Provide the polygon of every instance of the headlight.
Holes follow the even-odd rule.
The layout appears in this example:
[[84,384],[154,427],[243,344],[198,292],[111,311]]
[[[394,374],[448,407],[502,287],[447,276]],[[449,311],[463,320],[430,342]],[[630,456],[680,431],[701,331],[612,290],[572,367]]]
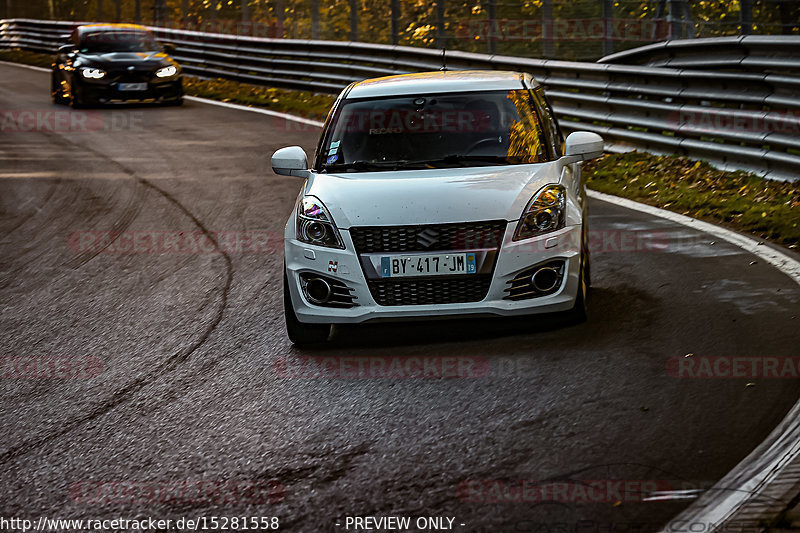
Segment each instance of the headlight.
[[87,68],[81,68],[81,73],[84,78],[91,79],[101,79],[106,75],[106,71],[96,68]]
[[174,65],[170,65],[162,68],[156,71],[155,75],[160,78],[171,77],[177,74],[177,69]]
[[546,185],[528,203],[517,226],[513,239],[515,241],[526,239],[563,228],[565,224],[566,213],[566,189],[560,185]]
[[313,196],[304,196],[298,205],[297,220],[297,237],[300,241],[321,246],[344,249],[345,247],[331,216],[327,209],[322,202]]

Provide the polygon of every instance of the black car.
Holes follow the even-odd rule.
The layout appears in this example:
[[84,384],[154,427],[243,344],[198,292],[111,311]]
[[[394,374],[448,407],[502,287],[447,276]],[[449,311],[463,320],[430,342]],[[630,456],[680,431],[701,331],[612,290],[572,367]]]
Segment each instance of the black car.
[[52,79],[51,90],[54,103],[81,106],[129,102],[181,104],[183,93],[180,65],[168,54],[174,50],[172,46],[159,44],[151,32],[141,26],[130,24],[96,24],[79,26],[71,34],[69,44],[60,47],[52,68]]

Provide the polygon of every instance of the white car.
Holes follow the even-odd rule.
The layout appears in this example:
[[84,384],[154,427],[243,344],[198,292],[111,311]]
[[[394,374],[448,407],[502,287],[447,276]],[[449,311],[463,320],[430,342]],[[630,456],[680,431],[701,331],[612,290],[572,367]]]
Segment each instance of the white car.
[[584,320],[586,291],[589,283],[589,258],[586,243],[586,202],[579,162],[603,154],[603,138],[591,132],[574,132],[564,141],[542,87],[527,73],[491,71],[445,71],[385,77],[350,84],[338,97],[327,119],[310,169],[304,150],[296,145],[275,151],[271,161],[274,172],[306,180],[285,230],[284,300],[287,329],[291,341],[297,344],[322,342],[328,339],[332,324],[415,318],[478,316],[507,316],[562,312]]

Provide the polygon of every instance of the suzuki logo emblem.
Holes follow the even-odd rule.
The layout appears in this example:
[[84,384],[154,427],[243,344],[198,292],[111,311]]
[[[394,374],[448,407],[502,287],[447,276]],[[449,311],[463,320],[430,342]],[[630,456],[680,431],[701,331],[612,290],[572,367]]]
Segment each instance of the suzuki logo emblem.
[[431,247],[437,243],[439,238],[439,232],[435,230],[429,228],[422,231],[417,234],[417,243],[421,246],[427,249]]

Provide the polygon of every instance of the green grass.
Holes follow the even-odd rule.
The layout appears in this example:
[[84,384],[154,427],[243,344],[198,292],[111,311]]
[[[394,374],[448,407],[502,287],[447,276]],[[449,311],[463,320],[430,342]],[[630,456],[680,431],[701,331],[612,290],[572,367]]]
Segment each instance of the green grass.
[[716,169],[707,163],[676,156],[658,156],[637,152],[612,154],[584,164],[584,172],[587,177],[587,185],[592,189],[678,212],[696,218],[723,225],[793,248],[800,244],[800,182],[784,182],[764,179],[746,172],[727,172]]
[[[588,187],[599,191],[631,199],[739,230],[795,249],[800,242],[800,181],[794,183],[767,180],[746,172],[726,172],[718,170],[706,163],[675,156],[657,156],[644,153],[632,153],[608,155],[583,165]],[[212,80],[184,77],[185,94],[297,114],[312,119],[323,121],[335,98],[331,95],[281,89],[239,83],[220,79]],[[49,67],[52,59],[49,55],[16,50],[0,52],[0,60],[11,61]]]
[[46,54],[37,53],[15,49],[16,50],[0,50],[0,61],[5,61],[14,62],[36,66],[49,68],[51,65],[53,60],[53,56]]
[[290,112],[313,120],[324,121],[330,108],[335,100],[335,96],[301,91],[288,90],[240,83],[221,79],[205,80],[184,76],[184,90],[187,94],[221,101],[272,109],[277,111]]

